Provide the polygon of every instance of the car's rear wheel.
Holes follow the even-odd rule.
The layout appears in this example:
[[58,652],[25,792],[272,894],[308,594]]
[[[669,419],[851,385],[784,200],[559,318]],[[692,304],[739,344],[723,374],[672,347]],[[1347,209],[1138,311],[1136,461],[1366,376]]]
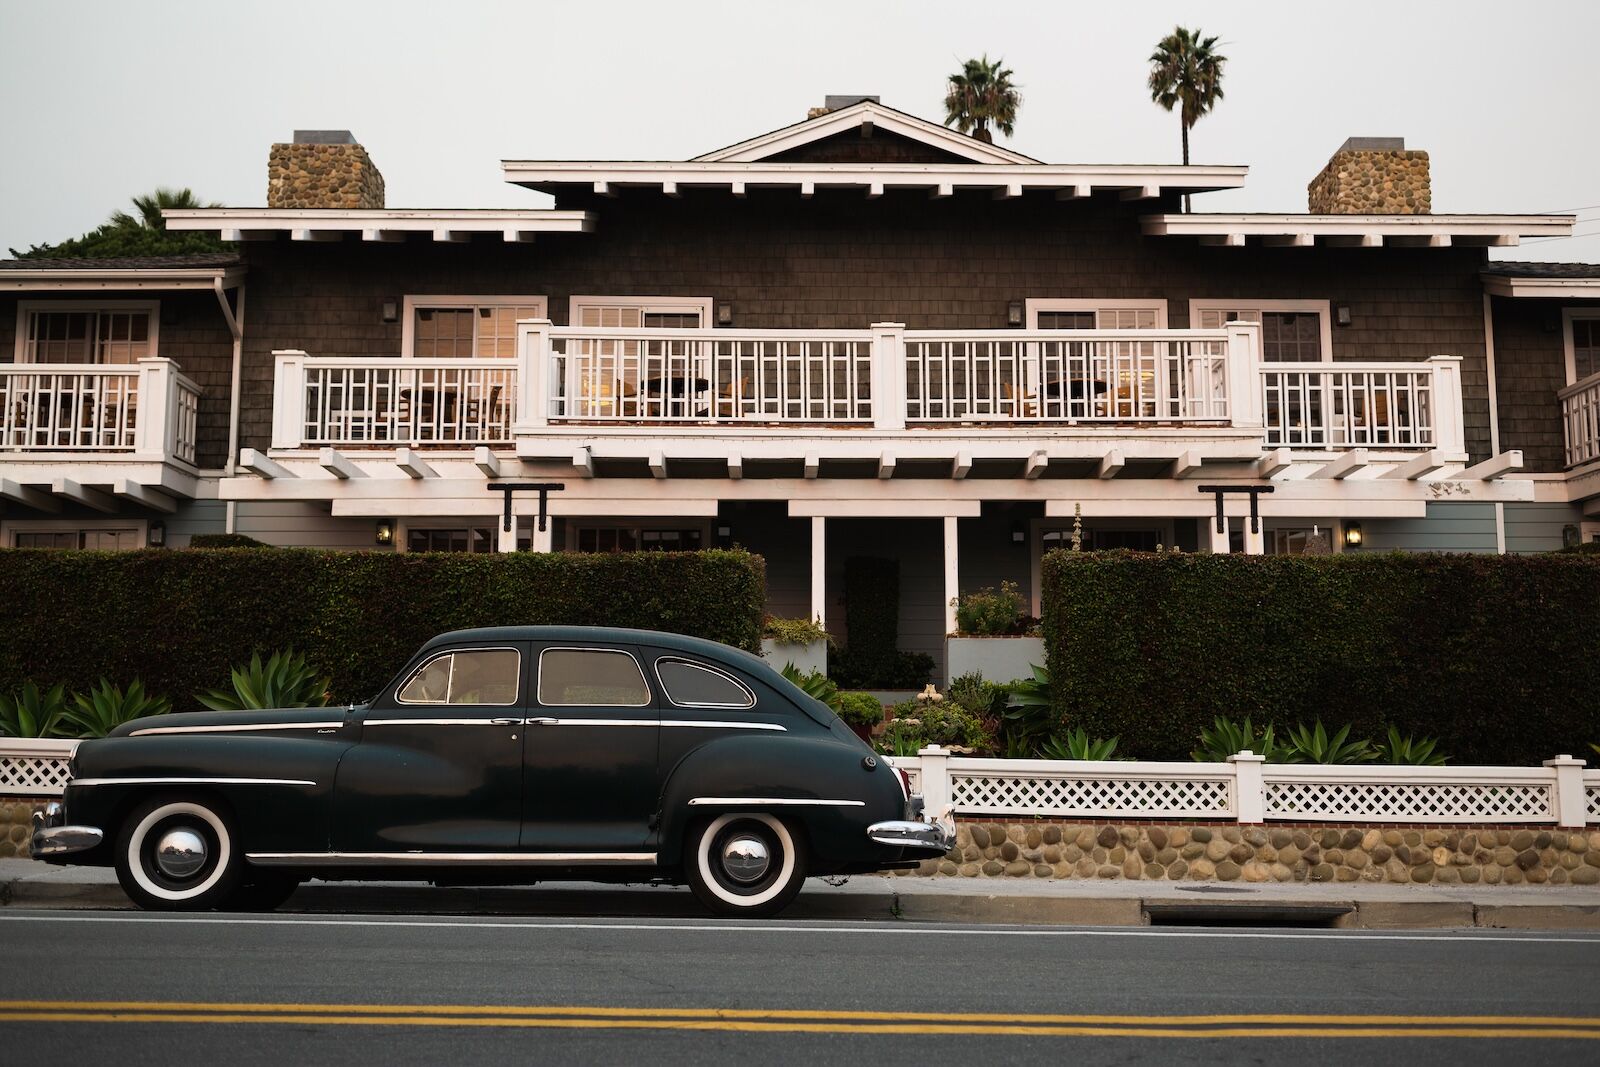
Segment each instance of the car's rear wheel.
[[806,876],[807,861],[802,840],[782,819],[767,813],[728,813],[698,824],[687,840],[684,861],[685,877],[697,897],[713,912],[724,917],[765,917],[777,914],[797,896]]
[[238,886],[222,905],[225,910],[251,912],[265,912],[275,910],[287,901],[297,890],[301,884],[301,878],[291,873],[270,869],[248,868],[244,873]]
[[116,845],[115,864],[120,884],[134,903],[147,910],[203,910],[220,906],[239,886],[243,863],[230,818],[214,801],[196,797],[160,797],[141,804],[125,819]]

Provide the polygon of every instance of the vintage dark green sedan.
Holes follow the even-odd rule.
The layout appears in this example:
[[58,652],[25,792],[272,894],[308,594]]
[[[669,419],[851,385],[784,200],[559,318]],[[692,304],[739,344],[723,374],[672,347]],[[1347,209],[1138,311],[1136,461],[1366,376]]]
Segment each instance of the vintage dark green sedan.
[[947,813],[926,819],[904,776],[871,750],[825,706],[805,695],[759,658],[714,642],[649,631],[571,627],[513,627],[451,632],[428,642],[378,697],[365,706],[171,715],[139,720],[79,746],[63,801],[36,817],[32,854],[45,862],[114,865],[128,896],[150,909],[275,908],[305,879],[418,879],[450,885],[519,884],[558,878],[687,883],[708,907],[723,915],[766,916],[788,905],[808,875],[863,873],[908,866],[947,851],[955,835]]

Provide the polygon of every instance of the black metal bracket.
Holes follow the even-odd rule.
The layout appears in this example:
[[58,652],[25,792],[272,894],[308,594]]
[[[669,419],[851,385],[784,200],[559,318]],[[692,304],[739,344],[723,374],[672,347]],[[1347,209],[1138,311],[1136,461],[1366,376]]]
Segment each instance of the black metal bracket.
[[1257,533],[1261,532],[1258,502],[1259,494],[1274,492],[1276,486],[1268,485],[1200,485],[1197,490],[1203,494],[1210,493],[1215,495],[1216,517],[1216,533],[1225,533],[1227,528],[1224,507],[1225,494],[1250,494],[1250,533]]
[[553,491],[560,491],[566,489],[564,483],[497,483],[491,482],[485,487],[490,491],[504,492],[503,517],[503,532],[512,531],[512,514],[513,494],[519,491],[537,491],[539,495],[539,508],[537,518],[537,531],[544,532],[547,527],[548,505],[548,494]]

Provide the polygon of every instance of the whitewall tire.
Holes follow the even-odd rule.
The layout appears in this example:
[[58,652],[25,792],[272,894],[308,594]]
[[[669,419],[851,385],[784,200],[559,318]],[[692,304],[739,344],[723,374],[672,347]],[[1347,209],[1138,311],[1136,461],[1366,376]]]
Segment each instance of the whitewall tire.
[[119,881],[132,901],[146,910],[202,910],[217,907],[234,893],[240,882],[242,862],[230,819],[213,801],[183,797],[162,797],[137,806],[124,822],[116,844],[115,863]]
[[686,879],[698,898],[716,914],[726,917],[767,917],[780,912],[798,894],[806,876],[806,858],[802,839],[782,819],[767,813],[727,813],[696,825],[686,843],[684,862]]

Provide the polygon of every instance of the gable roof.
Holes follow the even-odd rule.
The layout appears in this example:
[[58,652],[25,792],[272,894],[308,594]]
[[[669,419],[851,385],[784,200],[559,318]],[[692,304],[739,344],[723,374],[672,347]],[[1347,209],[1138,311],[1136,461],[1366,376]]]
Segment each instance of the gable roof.
[[1482,270],[1485,288],[1491,295],[1519,298],[1571,299],[1600,299],[1600,264],[1573,262],[1527,262],[1501,261],[1490,264]]
[[847,107],[796,123],[693,158],[691,162],[759,162],[814,141],[865,127],[881,128],[975,163],[1024,164],[1041,162],[1023,154],[978,140],[935,123],[871,100],[862,100]]

